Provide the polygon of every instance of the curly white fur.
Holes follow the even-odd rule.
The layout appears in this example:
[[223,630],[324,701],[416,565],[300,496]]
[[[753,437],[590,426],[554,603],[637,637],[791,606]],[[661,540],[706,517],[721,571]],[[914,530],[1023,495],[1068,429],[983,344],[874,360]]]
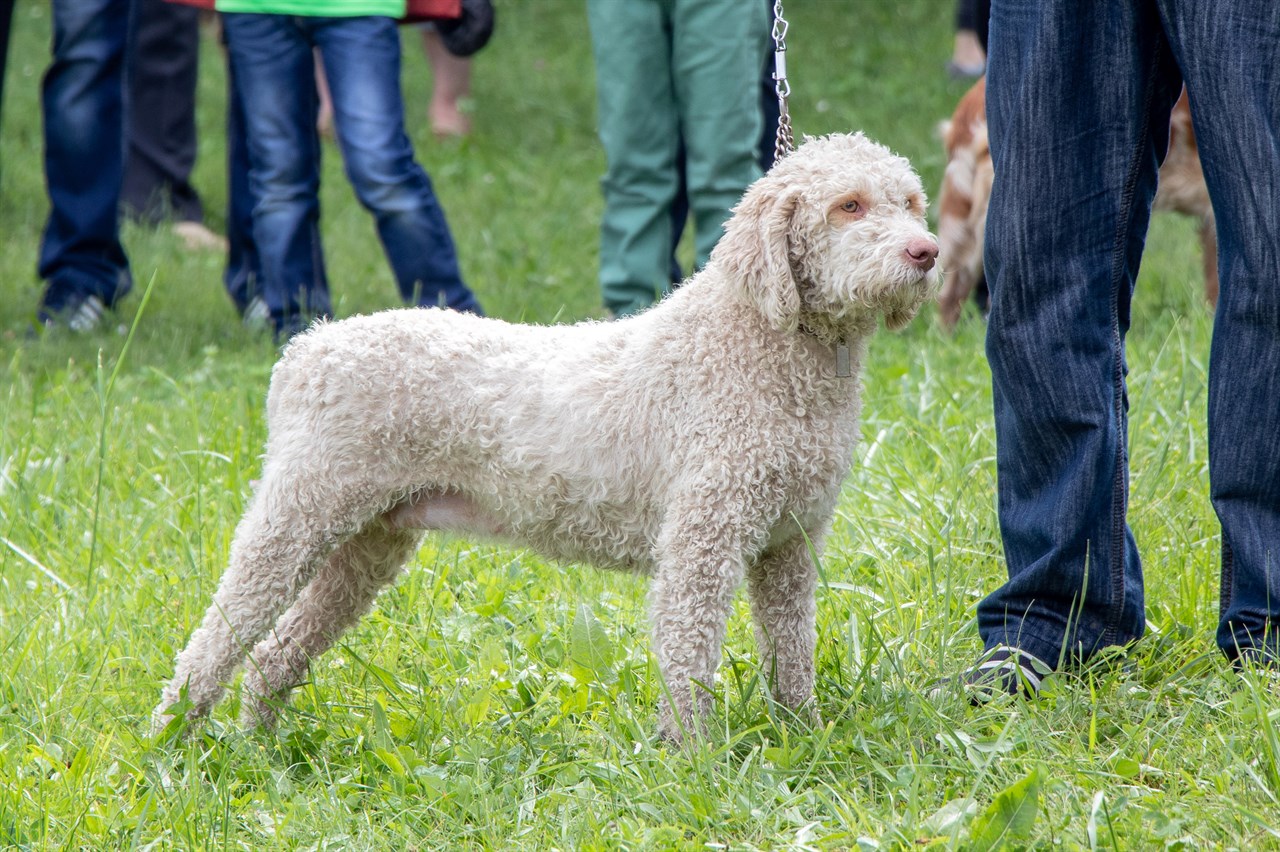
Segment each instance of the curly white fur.
[[[652,310],[624,320],[549,327],[518,325],[433,309],[396,310],[317,326],[293,340],[273,372],[267,406],[269,435],[261,481],[236,532],[228,570],[202,623],[181,655],[153,718],[162,726],[185,685],[192,718],[208,713],[250,648],[245,721],[271,724],[287,692],[305,677],[308,666],[366,611],[430,529],[515,541],[552,557],[649,574],[654,650],[669,692],[659,717],[662,735],[676,739],[705,712],[731,601],[741,580],[747,581],[762,654],[776,694],[787,706],[812,713],[816,570],[810,545],[820,549],[856,438],[861,357],[879,316],[901,327],[933,292],[936,243],[926,230],[924,191],[908,162],[858,134],[811,139],[747,191],[707,267]],[[848,345],[855,377],[835,376],[835,346]]]

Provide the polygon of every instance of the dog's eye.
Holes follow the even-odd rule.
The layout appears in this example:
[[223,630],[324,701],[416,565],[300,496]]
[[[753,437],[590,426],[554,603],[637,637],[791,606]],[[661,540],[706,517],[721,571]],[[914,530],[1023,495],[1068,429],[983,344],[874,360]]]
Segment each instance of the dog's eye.
[[858,201],[854,200],[850,200],[840,205],[840,209],[845,212],[851,214],[855,214],[861,209]]

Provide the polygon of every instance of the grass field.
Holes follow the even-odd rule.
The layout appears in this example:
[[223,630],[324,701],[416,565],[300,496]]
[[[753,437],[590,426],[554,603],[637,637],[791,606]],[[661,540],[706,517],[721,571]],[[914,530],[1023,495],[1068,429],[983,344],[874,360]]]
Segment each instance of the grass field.
[[[1280,697],[1267,682],[1234,676],[1214,650],[1220,533],[1208,501],[1204,388],[1212,318],[1201,303],[1198,250],[1190,222],[1161,217],[1153,230],[1129,339],[1133,527],[1146,559],[1149,635],[1122,657],[1050,680],[1041,700],[971,708],[958,694],[930,700],[921,685],[967,665],[978,651],[973,607],[1004,576],[994,508],[994,448],[982,322],[970,315],[954,337],[938,333],[929,308],[907,330],[875,339],[865,379],[864,431],[821,570],[817,693],[826,726],[814,731],[783,720],[764,696],[744,601],[732,618],[720,680],[718,729],[685,752],[654,741],[658,678],[647,640],[643,582],[485,544],[430,538],[406,576],[340,646],[319,661],[276,735],[239,731],[232,696],[200,736],[180,746],[150,739],[147,714],[218,581],[264,440],[262,404],[276,348],[241,328],[220,284],[222,257],[185,254],[170,233],[130,227],[124,233],[138,286],[111,327],[85,337],[27,335],[39,292],[34,263],[44,217],[38,85],[48,52],[48,4],[18,2],[0,145],[0,845],[36,849],[267,849],[1280,848]],[[474,136],[461,144],[434,142],[425,123],[429,73],[415,39],[405,41],[411,131],[450,217],[467,278],[493,315],[549,323],[599,315],[595,268],[603,159],[594,132],[594,87],[584,7],[576,0],[499,0],[500,32],[475,64]],[[947,0],[792,0],[789,65],[796,129],[808,134],[861,129],[912,159],[935,194],[943,160],[932,130],[964,88],[945,79],[953,5]],[[332,145],[326,150],[323,227],[336,310],[342,316],[395,305],[395,289],[368,217],[353,200]],[[204,144],[196,178],[217,229],[224,209],[223,64],[212,32],[205,34],[199,117]]]

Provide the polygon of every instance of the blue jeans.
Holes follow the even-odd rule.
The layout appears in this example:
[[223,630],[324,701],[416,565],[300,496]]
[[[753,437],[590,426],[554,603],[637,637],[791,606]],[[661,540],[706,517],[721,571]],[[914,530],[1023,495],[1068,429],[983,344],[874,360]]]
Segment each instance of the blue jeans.
[[[261,263],[253,235],[253,213],[255,204],[249,180],[250,164],[244,107],[235,81],[234,66],[227,62],[227,97],[226,120],[227,152],[227,237],[229,250],[224,276],[224,285],[238,312],[243,314],[253,298],[262,296]],[[316,239],[315,254],[319,254],[319,231],[312,229],[307,231],[308,237]],[[317,273],[323,274],[322,264]]]
[[480,313],[480,306],[461,278],[452,237],[428,176],[416,161],[405,127],[400,82],[400,41],[394,20],[381,17],[328,18],[226,13],[223,18],[235,83],[244,108],[251,167],[249,181],[254,199],[253,234],[260,260],[262,293],[278,329],[300,315],[322,315],[331,310],[319,238],[319,174],[320,146],[315,127],[316,107],[312,47],[318,48],[332,95],[337,136],[348,175],[360,203],[374,215],[377,231],[405,302],[421,305],[437,305]]
[[1218,644],[1229,657],[1276,653],[1280,616],[1280,178],[1280,4],[1265,0],[1224,3],[1213,0],[995,0],[992,6],[987,108],[996,177],[987,226],[986,268],[993,298],[986,347],[993,375],[999,516],[1010,580],[978,606],[979,629],[987,647],[1008,643],[1050,661],[1086,658],[1100,648],[1137,639],[1144,629],[1143,579],[1138,549],[1126,519],[1128,490],[1125,336],[1160,163],[1166,150],[1170,109],[1186,80],[1204,171],[1217,217],[1221,287],[1210,356],[1208,407],[1211,497],[1222,527],[1222,590]]
[[124,168],[123,74],[130,0],[54,0],[53,10],[53,60],[41,84],[45,142],[45,173],[51,209],[39,250],[38,275],[47,282],[41,302],[42,319],[78,300],[94,294],[111,307],[132,288],[127,258],[120,242],[118,208]]

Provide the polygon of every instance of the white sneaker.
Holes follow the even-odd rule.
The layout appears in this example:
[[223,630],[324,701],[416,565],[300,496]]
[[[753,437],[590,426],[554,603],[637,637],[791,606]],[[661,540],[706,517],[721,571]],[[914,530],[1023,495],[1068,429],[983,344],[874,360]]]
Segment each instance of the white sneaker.
[[254,296],[247,304],[242,314],[242,322],[245,328],[257,331],[264,331],[269,329],[272,323],[269,309],[262,296]]
[[76,333],[86,333],[94,330],[102,324],[107,308],[102,299],[96,295],[89,295],[78,298],[74,298],[60,310],[53,312],[42,309],[40,313],[40,321],[46,328],[65,327]]

